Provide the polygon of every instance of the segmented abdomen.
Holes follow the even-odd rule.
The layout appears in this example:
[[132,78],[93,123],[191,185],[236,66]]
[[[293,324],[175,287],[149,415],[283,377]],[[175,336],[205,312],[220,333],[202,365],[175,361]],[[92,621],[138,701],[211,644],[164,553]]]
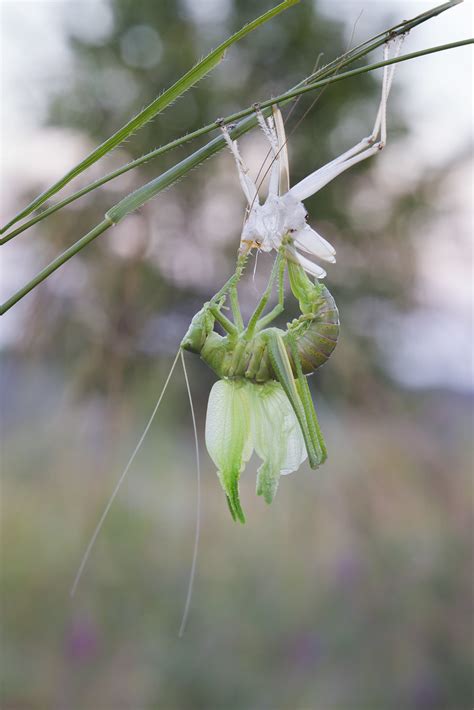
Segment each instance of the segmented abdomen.
[[[338,312],[334,299],[326,287],[322,286],[317,301],[307,307],[311,312],[302,315],[291,323],[285,332],[278,328],[270,328],[260,331],[249,341],[241,336],[236,339],[220,335],[214,331],[207,332],[199,322],[193,323],[183,341],[182,347],[200,354],[202,359],[222,378],[236,378],[243,377],[257,383],[263,383],[276,378],[268,351],[268,334],[272,331],[279,334],[285,343],[289,359],[295,376],[297,372],[290,346],[290,339],[295,340],[303,372],[307,376],[326,362],[332,353],[337,343],[339,328]],[[191,331],[196,333],[194,339],[189,335]]]
[[[334,299],[326,287],[323,287],[321,294],[321,301],[312,317],[308,315],[303,315],[293,321],[288,328],[288,334],[292,334],[295,339],[304,374],[309,374],[321,366],[328,360],[336,346],[339,333],[339,315]],[[287,339],[288,335],[283,336]]]

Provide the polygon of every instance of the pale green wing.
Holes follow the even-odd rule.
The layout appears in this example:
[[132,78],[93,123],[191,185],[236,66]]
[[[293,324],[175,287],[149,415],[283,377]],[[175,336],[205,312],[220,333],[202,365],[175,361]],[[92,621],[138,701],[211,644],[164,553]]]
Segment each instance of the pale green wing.
[[249,393],[250,383],[242,380],[220,380],[214,384],[210,394],[207,411],[205,436],[207,449],[218,470],[218,475],[227,497],[230,510],[234,520],[239,520],[244,524],[245,518],[240,502],[238,485],[240,474],[251,455],[253,448],[250,426],[251,414],[251,402]]
[[252,413],[252,430],[255,450],[263,462],[258,470],[257,481],[257,494],[263,496],[267,503],[271,503],[276,493],[280,476],[297,470],[306,457],[306,448],[300,426],[287,396],[279,383],[271,381],[262,385],[254,385],[251,390],[253,402]]

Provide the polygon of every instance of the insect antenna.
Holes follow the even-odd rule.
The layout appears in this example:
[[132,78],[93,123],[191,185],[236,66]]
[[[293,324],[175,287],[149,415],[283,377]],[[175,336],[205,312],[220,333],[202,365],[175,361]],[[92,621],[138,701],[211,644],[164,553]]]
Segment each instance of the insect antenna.
[[[274,163],[278,158],[281,152],[286,148],[288,141],[315,106],[329,86],[329,83],[319,91],[311,103],[289,132],[285,137],[277,152],[263,174],[262,173],[265,164],[272,152],[272,148],[269,149],[255,179],[257,191],[261,188],[263,182],[270,171]],[[352,45],[357,25],[364,11],[361,10],[353,25],[351,33],[346,50],[346,54]],[[283,125],[287,123],[301,99],[303,95],[299,95],[293,103],[286,117],[283,121]],[[310,76],[304,81],[306,82],[316,72],[323,54],[324,53],[320,53],[317,58]],[[337,74],[342,65],[345,54],[342,54],[340,63],[334,68],[334,74]],[[248,212],[252,209],[253,204],[249,207]]]
[[[291,130],[285,143],[290,138],[314,107],[330,84],[328,84],[319,91],[309,106],[298,120],[295,125]],[[342,65],[345,54],[350,51],[350,47],[352,46],[358,22],[363,14],[363,9],[362,9],[354,22],[349,40],[344,53],[341,57],[341,62],[335,67],[334,74],[337,74]],[[285,119],[284,124],[288,121],[302,96],[301,94],[294,103]],[[320,58],[324,55],[321,52],[317,59],[315,67],[312,73],[315,73],[319,64]]]
[[189,578],[187,594],[181,623],[178,635],[181,639],[185,630],[190,607],[196,570],[196,566],[199,546],[201,521],[201,481],[200,458],[196,421],[191,391],[186,368],[183,351],[181,349],[181,359],[191,412],[194,433],[196,460],[196,481],[197,487],[195,532],[193,554]]
[[[272,166],[274,161],[277,159],[278,155],[274,157],[265,173],[260,181],[259,180],[265,164],[271,155],[273,150],[269,148],[256,176],[255,181],[259,189],[261,186],[263,180]],[[287,123],[299,103],[302,98],[301,94],[294,99],[283,123]],[[311,72],[311,77],[317,70],[322,57],[323,57],[322,51],[318,56]],[[299,123],[298,123],[291,133],[298,127]],[[306,79],[303,83],[306,83]],[[277,152],[279,153],[281,149]]]
[[176,354],[174,360],[156,404],[141,436],[134,450],[117,482],[92,535],[83,555],[70,591],[71,598],[74,596],[79,582],[98,536],[109,511],[130,468],[136,456],[139,451],[150,428],[163,398],[179,357],[181,351],[181,347]]

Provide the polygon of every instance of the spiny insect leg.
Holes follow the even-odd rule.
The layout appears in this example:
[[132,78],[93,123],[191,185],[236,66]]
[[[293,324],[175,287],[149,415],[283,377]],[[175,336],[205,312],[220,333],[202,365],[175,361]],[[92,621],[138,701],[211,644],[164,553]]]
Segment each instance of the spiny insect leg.
[[228,334],[236,337],[238,334],[238,329],[236,325],[221,312],[220,306],[216,305],[209,305],[209,310],[214,317]]
[[[239,255],[235,272],[224,285],[213,297],[206,306],[216,319],[229,334],[236,335],[243,330],[243,323],[238,302],[237,286],[242,276],[248,257],[248,255]],[[230,321],[225,315],[221,313],[221,308],[227,294],[229,294],[235,324]]]
[[259,379],[257,376],[260,369],[262,362],[262,358],[264,354],[266,347],[265,342],[261,342],[254,347],[247,369],[245,372],[245,377],[251,380]]
[[249,174],[249,171],[242,158],[239,151],[237,141],[232,140],[226,125],[222,123],[218,124],[236,163],[241,186],[250,208],[256,203],[258,204],[258,194],[256,186]]
[[323,436],[317,418],[307,380],[302,370],[301,360],[298,351],[296,341],[293,335],[289,334],[286,339],[289,345],[297,375],[295,384],[305,412],[306,421],[314,449],[316,453],[316,466],[311,464],[313,468],[320,465],[327,459],[327,450]]
[[210,306],[215,305],[234,287],[236,287],[241,278],[247,262],[248,258],[248,253],[238,255],[236,270],[234,273],[221,288],[218,292],[214,295],[209,303]]
[[255,328],[255,332],[259,332],[267,326],[284,311],[284,275],[286,267],[286,260],[282,259],[279,266],[278,283],[278,303],[269,313],[258,320]]
[[268,195],[275,195],[279,194],[280,178],[280,170],[279,143],[277,133],[275,127],[273,116],[270,116],[266,119],[258,103],[254,107],[259,125],[268,141],[273,155],[273,161],[271,167],[270,177],[268,191]]
[[[394,65],[383,67],[382,93],[373,130],[371,134],[326,165],[315,171],[289,190],[297,199],[302,201],[314,194],[340,174],[356,164],[374,155],[384,148],[386,141],[386,109],[394,71]],[[394,58],[400,53],[403,37],[399,37],[395,41]],[[384,58],[388,59],[390,55],[391,42],[384,47]]]
[[280,266],[283,259],[283,251],[280,250],[274,263],[267,287],[261,298],[261,299],[252,315],[244,332],[244,338],[249,341],[253,336],[260,317],[270,297],[273,288],[274,282],[280,270]]
[[240,333],[244,330],[244,326],[239,303],[238,296],[237,288],[236,283],[230,287],[229,291],[229,295],[233,317],[236,325]]

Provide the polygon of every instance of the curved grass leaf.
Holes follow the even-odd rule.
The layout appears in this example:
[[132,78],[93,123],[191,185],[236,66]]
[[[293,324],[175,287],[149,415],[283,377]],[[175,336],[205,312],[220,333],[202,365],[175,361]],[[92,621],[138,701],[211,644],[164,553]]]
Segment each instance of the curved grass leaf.
[[[56,270],[97,237],[150,199],[176,182],[191,170],[224,147],[226,142],[223,137],[219,136],[156,178],[139,188],[108,210],[103,221],[55,259],[22,288],[0,306],[0,315],[2,315]],[[474,43],[474,39],[468,39],[401,56],[330,77],[326,80],[312,83],[261,103],[261,107],[267,109],[277,103],[282,104],[301,94],[330,83],[348,78],[394,63],[405,61],[431,53]],[[250,108],[237,114],[248,116],[229,132],[234,140],[255,126],[257,121],[254,112],[254,108]]]
[[179,79],[176,83],[166,90],[139,113],[49,188],[35,199],[0,230],[2,234],[21,219],[27,216],[82,172],[124,141],[128,137],[142,127],[215,68],[223,58],[227,49],[255,29],[283,11],[296,4],[300,0],[284,0],[284,1],[246,25],[220,45]]

